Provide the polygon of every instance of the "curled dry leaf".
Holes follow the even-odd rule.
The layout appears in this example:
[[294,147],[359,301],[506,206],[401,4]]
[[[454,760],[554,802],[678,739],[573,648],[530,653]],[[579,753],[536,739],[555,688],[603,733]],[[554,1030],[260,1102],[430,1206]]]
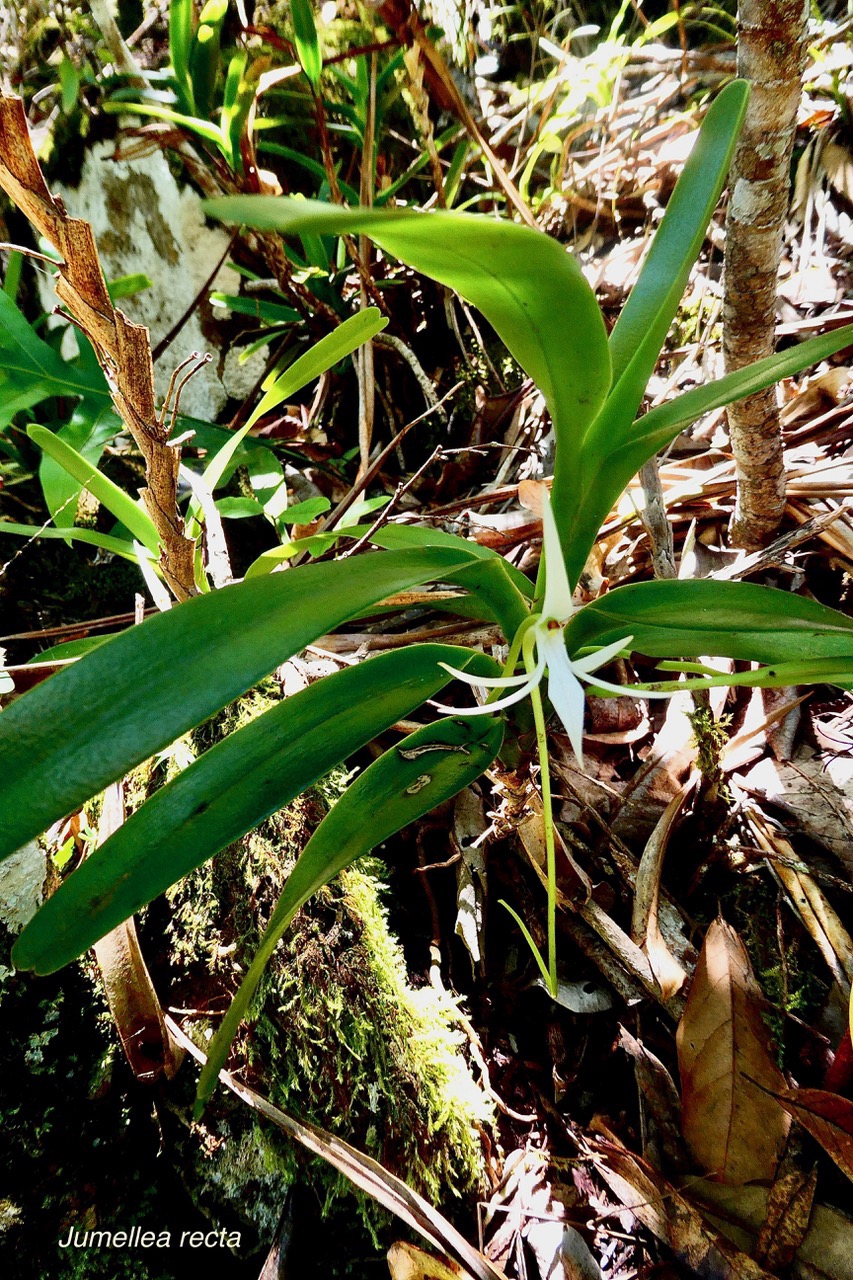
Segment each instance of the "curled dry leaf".
[[853,758],[843,752],[825,757],[805,754],[802,750],[794,761],[762,760],[747,773],[740,785],[749,792],[796,816],[798,829],[833,853],[848,873],[853,874]]
[[853,1182],[853,1102],[839,1095],[819,1089],[797,1088],[787,1090],[777,1095],[780,1103],[815,1139],[847,1177]]
[[853,977],[853,940],[839,917],[812,876],[796,865],[800,861],[793,847],[757,810],[749,809],[746,814],[748,824],[759,846],[772,856],[771,865],[774,873],[785,889],[795,910],[818,948],[845,997],[849,996]]
[[[686,1154],[681,1133],[681,1103],[675,1083],[665,1065],[638,1039],[625,1028],[619,1027],[619,1047],[633,1060],[637,1084],[646,1107],[650,1132],[670,1168],[684,1173],[687,1168]],[[646,1147],[643,1154],[649,1154]]]
[[719,1182],[736,1184],[773,1179],[790,1124],[789,1118],[773,1095],[785,1091],[786,1083],[771,1054],[768,1031],[761,1015],[764,1001],[744,946],[734,929],[719,917],[709,928],[676,1037],[682,1088],[682,1129],[694,1162]]
[[679,992],[687,979],[687,974],[665,942],[659,924],[660,883],[663,863],[673,825],[698,776],[694,773],[669,803],[646,844],[637,872],[632,927],[632,937],[645,952],[660,987],[662,1000],[666,1002]]

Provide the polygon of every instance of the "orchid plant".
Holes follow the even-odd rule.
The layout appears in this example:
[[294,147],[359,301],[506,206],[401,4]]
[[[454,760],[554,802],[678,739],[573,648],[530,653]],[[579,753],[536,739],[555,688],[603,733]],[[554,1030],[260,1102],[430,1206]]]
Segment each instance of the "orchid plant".
[[208,1097],[270,956],[299,907],[341,869],[474,781],[498,758],[514,759],[513,708],[531,698],[547,827],[548,961],[536,955],[549,990],[556,991],[556,873],[542,682],[581,762],[585,684],[612,695],[626,688],[596,674],[621,652],[686,663],[709,654],[761,665],[734,675],[701,675],[629,687],[646,697],[719,684],[853,683],[853,619],[811,600],[761,586],[721,581],[652,581],[620,586],[576,609],[571,594],[604,518],[642,464],[704,413],[810,366],[853,342],[853,326],[832,331],[637,416],[645,391],[723,186],[745,107],[747,86],[735,81],[712,104],[624,311],[609,338],[593,293],[571,255],[543,233],[492,217],[401,209],[349,209],[296,199],[250,196],[210,201],[208,212],[232,223],[296,234],[369,235],[383,251],[457,291],[481,311],[546,399],[558,443],[551,496],[543,495],[544,571],[540,591],[498,554],[440,530],[392,522],[368,535],[377,550],[338,562],[306,564],[274,574],[275,560],[257,564],[244,581],[201,594],[102,644],[20,698],[0,714],[0,856],[5,856],[233,699],[318,637],[411,587],[448,581],[465,593],[465,615],[497,622],[510,649],[503,671],[489,655],[464,646],[413,644],[328,675],[218,743],[153,795],[63,882],[19,937],[12,956],[19,967],[47,974],[67,963],[176,881],[457,680],[491,691],[485,705],[463,709],[449,704],[361,772],[315,831],[295,865],[243,981],[210,1047],[199,1087],[198,1106]]

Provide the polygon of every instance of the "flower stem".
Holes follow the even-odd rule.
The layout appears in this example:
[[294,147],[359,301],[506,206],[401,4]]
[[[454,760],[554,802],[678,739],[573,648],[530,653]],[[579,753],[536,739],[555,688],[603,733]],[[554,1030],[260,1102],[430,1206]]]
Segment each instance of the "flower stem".
[[[556,858],[551,786],[545,718],[539,686],[535,686],[530,694],[533,711],[540,771],[546,856],[547,924],[548,976],[549,992],[554,999],[557,993],[556,938]],[[526,669],[531,672],[534,666],[533,652],[534,638],[529,631],[522,641],[522,650]]]

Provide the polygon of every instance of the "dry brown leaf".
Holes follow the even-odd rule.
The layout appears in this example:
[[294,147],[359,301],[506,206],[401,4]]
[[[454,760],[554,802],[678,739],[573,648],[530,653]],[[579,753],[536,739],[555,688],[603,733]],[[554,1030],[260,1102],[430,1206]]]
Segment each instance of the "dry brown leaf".
[[772,1179],[791,1123],[777,1101],[761,1090],[779,1094],[787,1085],[771,1054],[768,1033],[762,1015],[764,1001],[744,946],[734,929],[719,917],[709,928],[692,983],[686,1009],[676,1034],[682,1089],[682,1131],[696,1164],[718,1181],[735,1184]]
[[[688,1163],[681,1133],[681,1103],[676,1086],[667,1068],[642,1042],[620,1025],[619,1032],[619,1047],[633,1060],[637,1083],[648,1112],[649,1127],[668,1166],[679,1172],[686,1171]],[[649,1155],[648,1150],[644,1147],[644,1154]]]
[[768,758],[760,762],[740,781],[743,789],[764,799],[795,816],[800,829],[835,855],[849,874],[853,875],[853,758],[845,754],[826,758],[799,752],[795,761],[779,762]]
[[[797,1253],[792,1271],[797,1280],[851,1280],[851,1259],[853,1255],[853,1221],[838,1210],[824,1205],[817,1204],[813,1207],[808,1231]],[[732,1188],[706,1182],[694,1182],[688,1193],[691,1199],[706,1202],[701,1205],[702,1212],[723,1232],[743,1249],[753,1248],[756,1236],[767,1216],[769,1195],[766,1188],[749,1186]]]
[[392,1280],[471,1280],[470,1273],[464,1270],[457,1264],[448,1259],[439,1259],[416,1246],[403,1242],[397,1242],[388,1249],[387,1260]]
[[601,1158],[596,1169],[610,1189],[646,1228],[671,1248],[676,1257],[698,1274],[713,1280],[771,1280],[770,1274],[728,1240],[708,1227],[700,1214],[677,1190],[637,1156],[612,1141],[599,1140],[596,1145]]
[[752,1255],[759,1263],[774,1272],[779,1272],[790,1265],[808,1233],[817,1181],[817,1168],[804,1172],[792,1164],[790,1168],[779,1173],[770,1190],[766,1214]]
[[822,1090],[806,1088],[788,1089],[777,1096],[780,1103],[815,1139],[847,1177],[853,1182],[853,1102],[841,1096]]
[[659,924],[660,881],[663,863],[673,825],[698,776],[694,773],[669,803],[646,844],[637,872],[632,923],[632,937],[644,950],[660,987],[663,1001],[667,1002],[680,991],[688,975],[664,941]]
[[853,977],[853,941],[839,917],[812,876],[797,866],[798,858],[791,844],[773,828],[757,810],[748,810],[747,820],[759,846],[774,856],[771,863],[774,873],[787,891],[794,908],[823,956],[832,974],[845,996],[849,996]]

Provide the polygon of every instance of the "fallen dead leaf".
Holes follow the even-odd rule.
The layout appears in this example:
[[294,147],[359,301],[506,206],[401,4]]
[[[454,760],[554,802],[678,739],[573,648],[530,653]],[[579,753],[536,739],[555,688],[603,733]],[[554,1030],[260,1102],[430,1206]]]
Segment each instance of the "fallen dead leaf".
[[676,1189],[636,1155],[611,1140],[598,1140],[596,1145],[600,1159],[596,1169],[613,1193],[649,1231],[669,1246],[677,1257],[697,1274],[712,1280],[771,1280],[770,1273],[725,1238],[706,1225],[700,1213]]
[[[813,1207],[808,1231],[797,1253],[791,1272],[799,1280],[851,1280],[850,1260],[853,1256],[853,1221],[838,1210],[825,1205],[817,1204]],[[769,1194],[767,1188],[747,1186],[734,1188],[706,1182],[695,1182],[688,1193],[692,1200],[702,1201],[702,1212],[724,1233],[744,1250],[753,1248],[756,1236],[767,1216]]]
[[660,884],[663,862],[673,826],[698,777],[694,773],[669,803],[646,844],[637,872],[632,923],[632,938],[645,952],[660,988],[663,1001],[667,1002],[682,989],[688,975],[666,944],[660,930],[659,919]]
[[718,1181],[733,1185],[773,1178],[790,1124],[788,1117],[772,1095],[785,1091],[785,1079],[771,1056],[768,1031],[762,1018],[763,998],[746,951],[735,930],[719,917],[709,927],[676,1037],[682,1088],[682,1131],[696,1164]]
[[847,872],[853,876],[853,758],[842,754],[826,758],[802,750],[793,761],[779,762],[768,758],[759,762],[741,779],[743,789],[794,815],[801,830],[836,856]]
[[796,1088],[787,1090],[777,1095],[779,1102],[815,1139],[847,1177],[853,1182],[853,1102],[839,1095],[819,1089]]
[[637,1084],[648,1112],[647,1125],[669,1167],[679,1172],[685,1172],[688,1166],[681,1130],[681,1103],[675,1083],[665,1065],[638,1039],[620,1025],[619,1032],[619,1047],[633,1060]]
[[794,848],[765,818],[759,811],[750,808],[746,812],[748,824],[759,846],[771,855],[772,870],[787,892],[794,908],[822,955],[845,997],[849,996],[853,977],[853,941],[841,920],[812,876],[800,865]]
[[793,1164],[786,1170],[787,1157],[769,1192],[766,1214],[753,1254],[757,1261],[775,1273],[790,1266],[808,1231],[817,1183],[817,1167],[805,1172]]

